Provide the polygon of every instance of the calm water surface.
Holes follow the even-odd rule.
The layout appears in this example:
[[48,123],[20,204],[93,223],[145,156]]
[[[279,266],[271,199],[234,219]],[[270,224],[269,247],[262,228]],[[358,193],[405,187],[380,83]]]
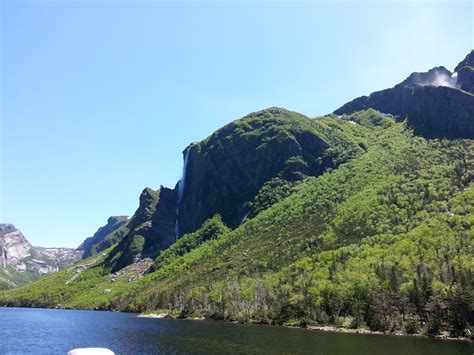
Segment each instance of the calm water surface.
[[79,347],[108,347],[117,354],[158,354],[215,353],[250,354],[254,353],[277,354],[325,354],[410,355],[473,354],[474,347],[468,343],[419,338],[332,333],[267,326],[230,324],[222,322],[177,320],[139,318],[132,314],[84,311],[12,308],[0,308],[0,354],[66,354],[69,350]]

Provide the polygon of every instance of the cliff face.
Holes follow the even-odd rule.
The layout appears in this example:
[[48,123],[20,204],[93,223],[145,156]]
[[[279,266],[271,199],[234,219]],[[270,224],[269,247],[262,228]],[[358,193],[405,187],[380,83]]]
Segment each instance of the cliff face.
[[469,92],[473,94],[474,94],[474,66],[466,66],[462,68],[457,73],[457,82],[462,90]]
[[15,228],[13,224],[0,224],[0,266],[4,269],[8,266],[12,265],[16,265],[23,259],[30,255],[32,247],[20,231]]
[[11,224],[0,224],[0,288],[4,288],[10,286],[15,286],[32,280],[40,276],[48,273],[55,272],[67,265],[79,259],[82,252],[69,248],[45,248],[32,246],[20,231]]
[[[321,131],[316,121],[299,114],[281,108],[270,108],[252,114],[228,124],[201,142],[192,144],[183,151],[184,165],[182,177],[173,190],[162,186],[158,191],[146,188],[140,197],[140,206],[128,224],[129,232],[116,248],[108,260],[115,271],[142,258],[155,256],[172,244],[183,234],[195,231],[208,219],[217,214],[221,215],[223,223],[232,228],[238,226],[248,213],[250,204],[264,184],[272,179],[277,178],[281,181],[293,183],[307,176],[319,175],[326,169],[334,166],[337,159],[337,154],[329,153],[330,141]],[[350,151],[359,149],[346,142]],[[337,136],[337,130],[330,135]]]
[[175,231],[176,219],[176,211],[178,195],[177,189],[171,189],[161,186],[159,190],[155,191],[148,188],[143,191],[140,197],[140,205],[137,211],[133,217],[129,225],[130,231],[129,235],[138,235],[143,236],[145,241],[144,248],[144,257],[154,255],[159,251],[171,245],[176,239]]
[[414,127],[416,133],[429,137],[474,138],[474,95],[463,91],[446,87],[422,86],[416,86],[412,88],[404,88],[404,97],[399,115],[406,115],[410,124]]
[[385,113],[394,114],[400,121],[408,117],[408,122],[414,129],[416,133],[432,138],[450,137],[455,138],[470,138],[474,136],[474,79],[473,72],[470,66],[474,60],[473,51],[456,68],[454,74],[443,67],[436,67],[424,73],[414,73],[401,83],[392,88],[372,93],[368,96],[359,97],[337,109],[334,113],[339,115],[352,113],[363,109],[372,108]]
[[220,129],[204,141],[189,146],[184,154],[188,155],[183,184],[184,188],[179,205],[179,235],[196,230],[203,222],[217,213],[221,215],[224,223],[232,228],[236,227],[246,215],[248,208],[247,203],[254,197],[265,182],[278,176],[290,181],[297,180],[304,176],[318,174],[331,164],[324,156],[324,152],[329,146],[320,136],[308,129],[303,129],[304,123],[311,124],[311,120],[300,115],[291,118],[291,112],[280,109],[269,109],[247,116]]

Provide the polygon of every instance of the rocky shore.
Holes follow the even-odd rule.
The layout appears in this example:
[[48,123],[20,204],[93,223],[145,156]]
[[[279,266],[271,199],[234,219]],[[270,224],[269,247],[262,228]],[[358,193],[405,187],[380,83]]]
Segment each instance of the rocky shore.
[[[330,326],[329,325],[323,326],[317,326],[313,325],[302,327],[304,326],[290,325],[283,325],[283,327],[304,329],[327,332],[332,332],[352,334],[378,335],[393,336],[415,337],[426,338],[434,338],[442,340],[472,342],[472,339],[467,337],[450,337],[449,334],[441,334],[434,336],[429,336],[421,334],[410,334],[401,331],[391,332],[372,331],[372,330],[364,328],[353,328]],[[146,313],[138,314],[137,317],[145,318],[185,320],[204,320],[213,321],[212,319],[204,317],[192,317],[180,318],[166,312],[157,312],[155,313]],[[238,323],[245,324],[240,322],[235,321],[232,323]]]

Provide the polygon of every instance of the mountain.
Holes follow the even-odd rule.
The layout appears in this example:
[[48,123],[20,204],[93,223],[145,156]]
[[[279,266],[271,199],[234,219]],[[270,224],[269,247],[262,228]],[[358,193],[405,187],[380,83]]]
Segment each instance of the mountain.
[[[108,260],[114,272],[143,258],[153,258],[176,241],[182,235],[194,231],[207,220],[217,214],[221,216],[223,223],[231,228],[236,228],[248,215],[255,215],[257,209],[262,207],[258,205],[264,194],[273,194],[273,189],[268,189],[269,184],[278,185],[283,196],[288,194],[291,187],[307,176],[316,176],[364,151],[357,141],[342,131],[334,129],[324,121],[318,122],[300,114],[279,108],[270,108],[246,116],[223,127],[206,139],[188,146],[183,153],[184,163],[182,178],[173,189],[161,186],[157,191],[148,188],[143,191],[140,197],[140,206],[127,225],[129,231],[111,254]],[[276,202],[278,196],[273,196]]]
[[77,261],[82,253],[69,248],[53,248],[33,247],[19,230],[15,228],[13,224],[0,224],[0,289],[11,287],[26,283],[43,275],[57,271],[67,265]]
[[82,256],[84,259],[90,257],[90,256],[108,248],[122,238],[122,237],[125,232],[125,228],[120,228],[125,226],[129,221],[130,218],[127,216],[112,216],[107,219],[107,224],[101,227],[95,232],[93,236],[85,239],[84,242],[75,250],[83,252]]
[[416,133],[431,138],[471,138],[474,134],[474,51],[471,51],[465,59],[456,66],[454,74],[444,67],[436,67],[427,72],[411,74],[407,79],[390,89],[375,92],[369,95],[357,98],[337,109],[334,113],[339,115],[352,113],[363,109],[372,108],[382,112],[398,116],[399,120],[407,118],[410,125],[414,128]]
[[[463,89],[459,74],[471,64],[471,52],[454,75],[442,67],[414,74],[398,86],[343,106],[348,111],[312,118],[281,108],[274,107],[250,114],[221,128],[202,141],[190,145],[183,151],[184,163],[182,178],[173,188],[145,189],[140,196],[139,207],[130,220],[105,237],[115,244],[54,274],[20,287],[0,292],[0,306],[54,307],[164,313],[174,317],[202,317],[232,321],[305,326],[330,325],[345,328],[362,328],[390,333],[463,336],[469,338],[474,320],[474,133],[469,132],[471,93]],[[430,100],[449,100],[450,109]],[[407,100],[404,94],[409,91],[418,93]],[[431,111],[431,105],[440,110]]]

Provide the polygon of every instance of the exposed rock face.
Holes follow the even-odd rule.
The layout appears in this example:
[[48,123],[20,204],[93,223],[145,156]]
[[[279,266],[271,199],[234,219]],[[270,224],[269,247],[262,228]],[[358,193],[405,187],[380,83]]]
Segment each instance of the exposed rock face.
[[15,228],[12,224],[0,224],[0,288],[2,283],[14,286],[27,282],[44,274],[54,272],[71,263],[78,260],[81,256],[82,252],[69,248],[51,248],[33,247],[19,230]]
[[175,233],[177,214],[178,188],[170,189],[162,186],[156,191],[150,188],[145,188],[140,196],[139,207],[127,225],[128,232],[108,258],[106,262],[112,266],[112,270],[115,272],[128,265],[138,262],[144,258],[156,256],[162,250],[166,248],[176,240],[176,233]]
[[449,70],[442,66],[430,69],[428,72],[417,72],[413,73],[406,79],[401,83],[394,86],[397,88],[411,87],[416,85],[425,86],[443,86],[455,88],[456,86],[456,80],[453,75]]
[[129,222],[129,216],[111,216],[107,221],[106,225],[99,228],[93,236],[86,239],[84,241],[76,250],[83,251],[83,258],[88,258],[93,254],[101,251],[105,249],[110,245],[107,243],[103,243],[104,239],[112,233],[116,231],[121,227],[125,225]]
[[17,265],[23,259],[31,255],[31,251],[32,247],[20,231],[15,228],[13,224],[0,224],[0,266],[5,269],[9,265]]
[[460,89],[474,94],[474,49],[466,57],[466,58],[458,64],[454,70],[457,75],[457,83]]
[[161,250],[172,244],[175,240],[175,232],[176,210],[178,195],[177,189],[171,189],[161,186],[157,192],[148,188],[143,191],[140,197],[140,205],[136,213],[132,219],[129,226],[131,230],[131,234],[140,235],[145,238],[144,251],[144,256],[155,255]]
[[474,66],[466,66],[462,68],[461,68],[459,72],[457,74],[457,82],[462,90],[469,92],[473,94],[474,94]]
[[34,271],[41,275],[57,271],[70,264],[80,259],[82,253],[71,248],[53,248],[33,247],[31,250],[31,257],[21,260],[16,266],[17,271]]
[[299,114],[281,108],[271,108],[251,114],[228,124],[201,142],[192,144],[183,151],[184,165],[182,178],[172,190],[161,186],[158,192],[148,188],[143,191],[140,197],[140,206],[128,224],[129,232],[111,254],[108,260],[114,271],[147,257],[155,257],[183,234],[195,231],[204,222],[216,214],[220,214],[224,223],[231,228],[237,227],[249,211],[249,203],[254,198],[265,182],[277,177],[287,181],[295,181],[307,176],[321,174],[327,167],[333,167],[333,159],[324,153],[330,146],[317,131],[315,121]]
[[410,92],[409,88],[404,89],[405,95],[405,99],[402,104],[402,110],[399,115],[405,114],[409,119],[409,123],[415,128],[415,132],[430,137],[441,137],[474,138],[474,96],[463,91],[446,87],[439,87],[429,86],[423,87],[415,86]]
[[156,211],[156,207],[160,199],[160,195],[159,191],[155,191],[150,188],[145,188],[141,194],[139,200],[139,206],[137,210],[130,220],[129,226],[131,230],[135,230],[141,227],[145,223],[151,220]]
[[473,51],[455,68],[456,72],[452,73],[444,67],[436,67],[425,73],[413,73],[406,80],[392,88],[372,93],[368,96],[362,96],[344,105],[333,113],[342,115],[369,108],[398,116],[399,121],[407,118],[410,125],[414,128],[416,133],[429,137],[474,138],[474,105],[473,76],[470,66],[474,60]]
[[178,194],[177,188],[172,190],[161,186],[158,192],[159,192],[160,200],[156,207],[156,210],[151,221],[151,228],[147,234],[143,233],[142,234],[145,238],[145,243],[144,248],[153,256],[157,255],[158,252],[166,248],[174,242],[178,237],[175,232],[176,230],[176,226]]

